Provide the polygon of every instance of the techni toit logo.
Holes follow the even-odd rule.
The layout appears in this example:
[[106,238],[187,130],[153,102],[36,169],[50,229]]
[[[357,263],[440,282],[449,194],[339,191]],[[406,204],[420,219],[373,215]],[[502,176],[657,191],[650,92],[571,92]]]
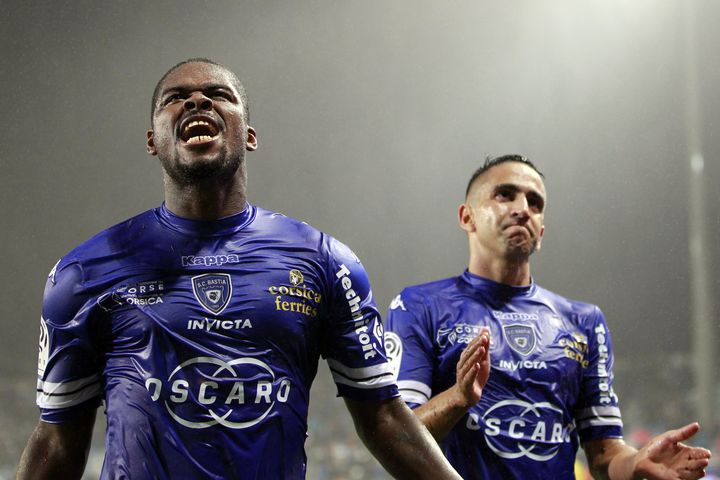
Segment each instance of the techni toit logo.
[[566,424],[563,423],[563,410],[549,402],[530,403],[522,400],[508,399],[499,402],[487,409],[481,416],[477,413],[470,413],[465,426],[470,430],[482,430],[487,446],[501,458],[514,459],[525,457],[540,462],[547,461],[555,457],[562,446],[571,442],[570,435],[574,428],[572,421]]
[[275,297],[274,300],[276,311],[299,313],[312,318],[317,317],[318,313],[318,305],[322,299],[322,295],[305,284],[305,277],[301,271],[297,269],[291,269],[288,274],[288,279],[289,285],[273,285],[268,288],[268,292]]
[[278,378],[271,367],[259,359],[247,357],[226,361],[211,357],[198,357],[186,361],[174,369],[166,379],[151,377],[146,380],[145,385],[153,402],[161,402],[174,420],[187,428],[202,429],[218,425],[233,429],[242,429],[251,427],[263,421],[278,405],[288,402],[292,387],[290,379],[283,377]]

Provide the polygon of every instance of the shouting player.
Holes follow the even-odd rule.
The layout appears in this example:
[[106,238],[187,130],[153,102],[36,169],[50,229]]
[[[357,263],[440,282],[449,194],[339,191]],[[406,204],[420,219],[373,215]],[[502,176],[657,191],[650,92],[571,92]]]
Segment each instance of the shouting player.
[[302,479],[306,470],[305,442],[310,387],[321,355],[327,359],[340,395],[344,397],[362,439],[387,470],[399,478],[459,478],[420,421],[400,399],[383,347],[383,331],[362,264],[345,245],[305,224],[247,203],[245,152],[257,149],[256,131],[249,125],[246,92],[235,74],[208,59],[191,59],[169,69],[154,91],[146,151],[158,157],[164,173],[165,203],[100,233],[64,256],[48,276],[42,313],[37,402],[42,415],[20,460],[18,478],[80,478],[86,462],[97,408],[103,401],[107,417],[106,452],[101,478],[162,479]]
[[[488,160],[469,180],[465,202],[459,208],[459,224],[469,239],[469,267],[461,276],[406,288],[391,304],[387,325],[386,348],[397,373],[400,394],[434,435],[455,468],[465,479],[574,479],[573,466],[579,444],[583,446],[595,478],[625,479],[638,478],[671,480],[701,478],[711,453],[703,448],[691,448],[680,443],[698,432],[697,422],[660,435],[638,451],[623,443],[621,413],[612,386],[613,357],[610,336],[602,312],[595,306],[567,299],[538,286],[530,276],[530,255],[540,248],[543,235],[546,194],[542,176],[532,163],[519,155],[508,155]],[[488,347],[491,360],[483,353]]]

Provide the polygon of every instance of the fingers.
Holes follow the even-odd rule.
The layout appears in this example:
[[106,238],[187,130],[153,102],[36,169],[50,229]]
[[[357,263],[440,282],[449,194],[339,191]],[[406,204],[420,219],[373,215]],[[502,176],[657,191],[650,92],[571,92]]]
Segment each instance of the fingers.
[[669,433],[668,438],[674,443],[685,441],[693,436],[699,431],[700,427],[698,422],[694,422],[685,426],[675,430],[671,430]]

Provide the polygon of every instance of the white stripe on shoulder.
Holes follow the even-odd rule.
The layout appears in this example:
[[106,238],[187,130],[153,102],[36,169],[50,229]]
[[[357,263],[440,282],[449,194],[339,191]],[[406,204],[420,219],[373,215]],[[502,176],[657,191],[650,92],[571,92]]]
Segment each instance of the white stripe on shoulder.
[[57,383],[38,380],[37,387],[36,403],[40,408],[53,409],[70,407],[81,403],[101,394],[101,383],[99,373],[85,378],[68,382]]
[[575,417],[581,419],[589,417],[595,417],[608,416],[621,417],[621,412],[619,407],[611,407],[593,406],[577,411]]
[[401,391],[406,390],[410,391],[414,391],[424,396],[428,400],[432,396],[432,392],[431,388],[427,385],[421,382],[412,380],[402,380],[398,382],[398,386]]
[[348,367],[333,359],[327,359],[328,363],[335,382],[361,389],[374,389],[392,385],[395,383],[390,366],[387,362],[377,365],[367,367],[355,368]]

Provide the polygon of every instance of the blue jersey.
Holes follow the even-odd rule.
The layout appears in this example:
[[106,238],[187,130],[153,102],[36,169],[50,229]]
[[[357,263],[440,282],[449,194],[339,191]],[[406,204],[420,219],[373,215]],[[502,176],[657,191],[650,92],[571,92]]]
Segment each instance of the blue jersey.
[[100,233],[64,257],[49,275],[43,305],[37,401],[44,422],[63,422],[104,401],[107,415],[106,452],[102,478],[148,478],[259,479],[304,478],[306,465],[305,445],[309,392],[321,356],[327,359],[340,395],[359,400],[379,401],[399,396],[383,346],[383,333],[366,274],[359,260],[346,246],[304,223],[250,205],[239,214],[216,221],[193,221],[175,216],[162,205]]
[[413,409],[455,384],[457,362],[464,347],[479,334],[481,327],[488,327],[491,334],[491,373],[479,403],[471,408],[441,443],[445,456],[465,479],[574,479],[573,467],[579,441],[622,437],[622,424],[617,398],[612,389],[612,370],[613,358],[609,333],[602,312],[595,306],[566,299],[534,284],[522,287],[508,287],[466,272],[462,276],[406,288],[392,303],[386,325],[386,349],[393,365],[402,397]]

